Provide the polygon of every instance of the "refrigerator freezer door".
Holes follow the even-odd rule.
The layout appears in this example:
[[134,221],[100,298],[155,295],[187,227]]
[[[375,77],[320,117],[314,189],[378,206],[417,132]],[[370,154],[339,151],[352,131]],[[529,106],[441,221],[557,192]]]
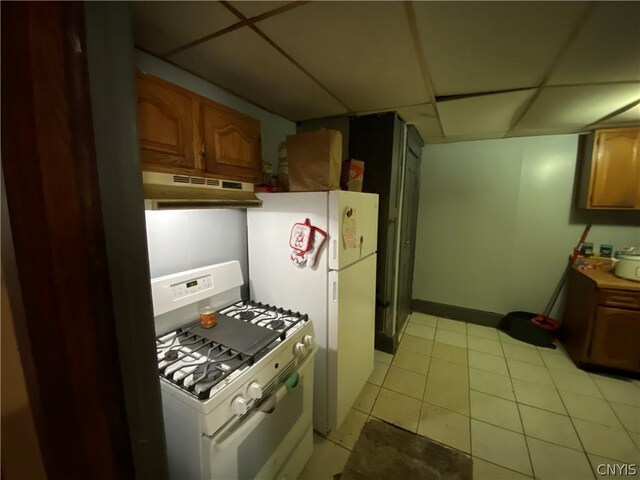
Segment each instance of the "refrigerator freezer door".
[[326,432],[328,423],[327,360],[327,284],[328,280],[327,255],[328,250],[325,246],[321,251],[315,268],[300,268],[290,261],[291,248],[289,242],[291,229],[294,224],[309,218],[311,224],[327,231],[327,209],[328,195],[325,191],[304,193],[262,193],[257,195],[263,202],[263,207],[247,211],[249,278],[251,299],[308,314],[313,323],[318,350],[315,361],[314,385],[314,429]]
[[329,305],[328,309],[329,339],[328,362],[329,380],[329,420],[331,429],[339,428],[373,370],[374,358],[375,302],[376,255],[372,254],[357,263],[343,270],[329,272]]
[[[329,270],[339,270],[353,264],[377,251],[378,201],[378,194],[373,194],[342,191],[331,191],[329,197]],[[349,244],[349,235],[353,243]]]

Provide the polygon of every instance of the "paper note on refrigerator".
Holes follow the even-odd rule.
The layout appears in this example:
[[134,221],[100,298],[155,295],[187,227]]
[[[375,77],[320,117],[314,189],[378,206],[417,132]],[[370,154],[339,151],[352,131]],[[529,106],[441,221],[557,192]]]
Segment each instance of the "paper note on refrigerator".
[[356,209],[347,208],[344,214],[342,229],[343,243],[344,241],[345,248],[356,248],[357,244],[356,236],[357,230]]

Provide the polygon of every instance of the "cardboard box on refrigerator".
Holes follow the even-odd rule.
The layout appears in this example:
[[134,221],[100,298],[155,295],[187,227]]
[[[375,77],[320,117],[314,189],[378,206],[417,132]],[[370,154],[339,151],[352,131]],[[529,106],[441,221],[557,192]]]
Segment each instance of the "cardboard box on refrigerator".
[[338,131],[322,129],[312,132],[287,136],[286,142],[289,179],[289,188],[290,192],[340,190],[341,161],[342,153],[342,135]]

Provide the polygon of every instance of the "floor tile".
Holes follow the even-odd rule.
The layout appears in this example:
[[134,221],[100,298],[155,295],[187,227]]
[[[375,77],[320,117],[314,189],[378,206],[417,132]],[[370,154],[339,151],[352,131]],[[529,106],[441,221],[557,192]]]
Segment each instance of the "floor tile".
[[502,375],[508,376],[507,366],[503,357],[476,351],[469,350],[469,366],[478,369],[483,370]]
[[533,437],[577,450],[583,450],[579,440],[572,423],[568,416],[558,414],[525,405],[519,405],[520,413],[526,436]]
[[428,372],[430,357],[405,350],[398,350],[393,360],[392,365],[393,366],[405,369],[426,376]]
[[[594,455],[588,454],[588,458],[590,462],[598,480],[605,480],[613,478],[616,479],[636,479],[640,478],[640,470],[636,465],[636,473],[632,475],[629,472],[629,466],[623,462]],[[608,468],[612,470],[607,470]]]
[[413,336],[411,335],[405,335],[399,345],[398,351],[405,350],[425,355],[430,355],[433,347],[433,341],[431,340]]
[[466,366],[468,365],[467,349],[465,348],[436,341],[433,346],[432,355],[435,358]]
[[549,371],[558,390],[562,391],[566,391],[592,397],[597,398],[603,398],[602,395],[591,378],[587,375],[551,369]]
[[430,378],[427,381],[425,393],[423,401],[461,414],[469,416],[469,389],[466,387]]
[[473,480],[525,480],[532,478],[513,471],[488,462],[479,458],[475,457],[473,459]]
[[406,328],[405,333],[406,335],[410,335],[415,336],[426,339],[433,340],[435,333],[436,329],[433,327],[411,323],[409,323]]
[[532,406],[557,413],[567,414],[559,395],[555,388],[542,386],[522,381],[516,379],[512,379],[513,386],[517,402],[521,404]]
[[493,463],[528,475],[532,474],[527,447],[525,440],[523,435],[482,422],[471,419],[471,430],[472,448],[473,456],[486,460]]
[[345,418],[342,424],[338,430],[330,432],[331,433],[326,438],[350,450],[352,450],[359,436],[361,431],[368,419],[368,415],[352,408]]
[[478,337],[468,336],[467,338],[468,346],[469,350],[473,350],[482,352],[498,356],[503,356],[502,344],[498,341]]
[[522,432],[522,428],[517,403],[473,390],[470,393],[470,406],[471,418],[482,421],[504,428],[518,432]]
[[470,368],[469,373],[470,388],[477,391],[494,395],[509,400],[515,400],[515,396],[513,390],[511,381],[509,377],[488,372],[481,370]]
[[556,350],[546,349],[539,349],[538,352],[542,358],[545,365],[550,369],[563,370],[572,372],[578,369],[570,357],[563,353]]
[[342,472],[351,453],[349,450],[330,441],[323,438],[316,434],[314,434],[312,455],[298,478],[301,480],[333,480],[333,476]]
[[469,417],[426,403],[423,403],[418,429],[419,434],[462,451],[470,453],[470,430]]
[[429,379],[435,379],[467,387],[469,383],[468,374],[468,368],[464,366],[449,362],[436,358],[432,358],[429,370]]
[[421,401],[386,389],[382,388],[374,405],[371,415],[410,431],[416,432],[421,408]]
[[533,349],[525,347],[519,345],[511,344],[505,343],[507,344],[503,344],[504,354],[506,358],[537,365],[544,366],[542,359],[537,349]]
[[380,362],[374,361],[374,366],[373,371],[368,380],[369,383],[376,385],[381,386],[383,382],[389,368],[389,365]]
[[416,324],[434,327],[436,327],[438,322],[438,317],[430,315],[417,312],[414,312],[411,316],[409,321]]
[[584,421],[575,418],[573,422],[584,447],[587,452],[608,458],[631,463],[637,463],[640,461],[638,450],[625,430],[615,428]]
[[509,371],[511,378],[525,381],[543,386],[553,387],[554,385],[551,377],[547,368],[540,366],[511,359],[507,359],[507,363],[509,367]]
[[467,322],[460,321],[444,318],[438,318],[438,329],[446,330],[453,332],[466,334],[467,330]]
[[447,330],[443,330],[438,328],[435,335],[435,340],[439,342],[449,344],[460,347],[467,348],[467,337],[465,333],[452,332]]
[[468,336],[478,337],[492,340],[499,341],[498,330],[492,327],[483,326],[469,323],[467,325],[467,332]]
[[400,368],[393,366],[391,366],[386,376],[383,387],[414,398],[421,400],[425,389],[426,376]]
[[574,450],[556,445],[533,438],[528,437],[527,440],[536,479],[544,480],[586,480],[594,478],[588,459],[584,452]]
[[393,355],[386,352],[383,352],[379,350],[374,350],[374,360],[388,365],[391,364],[391,363],[393,359]]
[[640,408],[622,404],[611,402],[610,405],[625,429],[634,432],[640,432]]
[[605,400],[595,398],[564,391],[559,391],[569,416],[588,421],[620,428],[622,427],[613,411]]
[[611,379],[598,375],[592,375],[591,377],[597,385],[599,389],[607,400],[614,402],[632,406],[640,406],[640,389],[635,383],[630,380],[626,381]]
[[370,413],[381,387],[367,382],[364,386],[358,397],[356,399],[354,403],[353,408],[368,414]]

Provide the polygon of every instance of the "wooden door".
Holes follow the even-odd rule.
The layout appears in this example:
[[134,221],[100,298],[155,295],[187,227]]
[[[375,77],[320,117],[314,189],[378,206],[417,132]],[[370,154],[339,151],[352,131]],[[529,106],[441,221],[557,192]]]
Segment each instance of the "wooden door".
[[598,131],[596,135],[591,183],[590,206],[596,208],[640,208],[640,162],[639,158],[640,138],[640,129],[615,129]]
[[143,169],[186,174],[197,168],[194,144],[197,140],[194,127],[194,107],[195,103],[189,92],[150,75],[138,72],[137,79],[137,128],[141,154],[141,161]]
[[605,307],[598,307],[596,311],[593,329],[589,361],[594,364],[633,371],[640,372],[640,311],[629,310]]
[[260,183],[261,163],[260,122],[252,118],[225,108],[212,102],[202,101],[200,105],[200,121],[204,147],[203,152],[206,172],[218,177],[255,183]]
[[397,325],[396,330],[400,331],[409,316],[412,293],[412,288],[415,252],[415,241],[416,237],[419,188],[420,161],[422,148],[422,142],[417,133],[410,126],[407,132],[408,136],[405,162],[401,222],[398,276],[397,317]]

